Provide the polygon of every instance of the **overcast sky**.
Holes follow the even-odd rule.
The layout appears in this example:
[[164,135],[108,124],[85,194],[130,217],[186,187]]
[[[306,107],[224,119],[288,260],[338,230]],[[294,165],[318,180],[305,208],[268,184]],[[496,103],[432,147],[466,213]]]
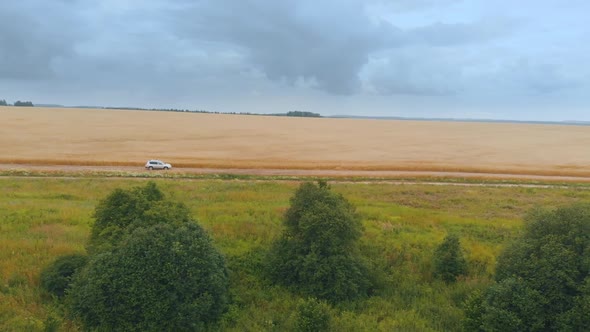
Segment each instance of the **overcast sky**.
[[224,112],[283,112],[299,110],[331,115],[341,114],[419,117],[448,117],[535,120],[590,120],[590,1],[584,0],[333,0],[0,0],[0,99],[76,105],[126,106],[201,109]]

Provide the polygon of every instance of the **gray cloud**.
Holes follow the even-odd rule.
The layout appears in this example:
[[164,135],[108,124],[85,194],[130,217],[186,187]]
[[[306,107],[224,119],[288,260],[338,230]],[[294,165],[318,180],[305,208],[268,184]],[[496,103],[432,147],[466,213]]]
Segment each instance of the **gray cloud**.
[[214,2],[202,2],[187,8],[183,8],[184,16],[181,35],[192,40],[206,39],[225,42],[229,47],[244,54],[247,61],[266,75],[269,79],[293,83],[299,80],[312,81],[319,89],[338,94],[351,94],[359,89],[358,72],[367,61],[370,53],[383,47],[386,41],[399,32],[386,22],[372,22],[364,11],[361,1],[281,1],[271,2],[258,0],[236,1],[221,0]]
[[386,95],[394,95],[398,94],[409,95],[434,96],[455,94],[461,87],[460,83],[463,78],[460,71],[461,67],[456,58],[450,52],[423,46],[409,46],[374,55],[364,68],[362,74],[365,91],[375,94]]
[[49,5],[32,1],[25,1],[21,2],[8,2],[0,5],[0,61],[0,79],[37,79],[51,77],[54,73],[52,65],[55,59],[71,55],[73,50],[73,42],[77,37],[78,24],[73,17],[67,15],[69,8],[66,3],[58,1]]
[[[245,55],[245,60],[265,74],[271,80],[293,83],[304,80],[320,89],[335,94],[357,94],[361,88],[360,73],[368,63],[372,54],[413,44],[423,44],[433,46],[451,46],[472,43],[481,43],[510,33],[513,24],[507,24],[507,20],[498,21],[484,20],[475,23],[449,24],[437,23],[414,29],[402,30],[386,21],[371,17],[364,1],[291,1],[271,2],[260,0],[240,1],[221,0],[214,2],[202,2],[182,8],[184,14],[179,32],[183,37],[198,41],[204,39],[224,43],[229,47]],[[394,76],[390,72],[387,76],[396,82],[385,82],[385,76],[381,75],[374,85],[381,83],[399,88],[385,88],[376,90],[414,92],[420,94],[431,89],[415,86],[415,82],[401,82],[407,75]],[[404,61],[389,61],[388,67],[401,74],[408,70]]]
[[[353,94],[363,91],[360,75],[374,54],[414,44],[445,46],[478,42],[495,38],[507,32],[506,26],[484,21],[471,24],[436,24],[404,31],[383,20],[372,18],[364,1],[356,0],[315,2],[311,1],[219,0],[214,2],[178,0],[174,1],[148,0],[138,9],[128,3],[110,0],[100,1],[60,1],[57,6],[46,6],[40,1],[30,0],[2,11],[3,42],[15,45],[3,51],[0,75],[5,78],[32,78],[49,77],[56,72],[71,80],[80,80],[77,73],[84,72],[88,78],[86,84],[101,86],[118,76],[118,82],[141,82],[148,78],[163,80],[191,81],[191,77],[212,78],[238,75],[247,80],[254,73],[260,73],[272,81],[322,90],[334,94]],[[408,61],[394,58],[387,62],[388,73],[375,75],[374,90],[386,93],[440,93],[440,89],[423,86],[424,79],[416,79],[416,66],[408,67]],[[40,17],[33,12],[25,10],[27,6],[42,8],[45,14]],[[73,34],[81,26],[84,33]]]
[[[579,44],[579,37],[590,31],[587,26],[568,33],[548,29],[565,23],[558,20],[544,27],[531,15],[526,20],[489,14],[481,3],[482,15],[472,13],[474,3],[457,0],[402,0],[393,2],[382,0],[271,1],[267,0],[148,0],[140,1],[102,0],[23,0],[0,2],[0,90],[19,91],[27,84],[40,96],[86,95],[97,100],[106,99],[118,104],[160,103],[166,105],[178,99],[192,104],[210,96],[289,95],[336,97],[399,97],[404,100],[413,97],[458,98],[463,96],[484,102],[503,96],[530,95],[557,95],[587,85],[589,69],[584,63],[587,46],[572,47]],[[529,7],[518,10],[520,16],[528,13]],[[462,6],[467,8],[464,13],[454,10]],[[552,6],[551,11],[566,10]]]

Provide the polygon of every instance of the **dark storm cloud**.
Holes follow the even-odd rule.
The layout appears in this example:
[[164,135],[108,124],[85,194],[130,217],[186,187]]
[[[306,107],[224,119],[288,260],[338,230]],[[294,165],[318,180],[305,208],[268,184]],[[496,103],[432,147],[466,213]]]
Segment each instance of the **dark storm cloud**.
[[0,6],[0,79],[6,78],[11,79],[33,79],[46,78],[53,75],[52,63],[55,59],[72,54],[72,42],[75,38],[75,19],[67,15],[68,9],[63,2],[57,1],[49,5],[43,2],[29,1],[5,1]]
[[572,91],[583,91],[588,85],[587,46],[578,42],[590,33],[583,14],[586,2],[568,2],[567,6],[541,0],[532,7],[501,0],[495,6],[483,1],[439,0],[326,0],[322,1],[296,0],[142,0],[9,0],[0,2],[0,89],[15,95],[29,86],[31,97],[62,99],[74,95],[82,101],[86,97],[100,103],[105,99],[120,104],[160,103],[165,106],[178,99],[196,103],[212,95],[234,97],[256,95],[291,95],[293,100],[304,100],[312,94],[318,98],[390,96],[452,98],[463,96],[484,103],[499,96],[534,95],[556,95]]
[[[294,83],[302,79],[325,91],[336,94],[351,94],[361,90],[359,74],[373,53],[414,44],[424,44],[432,46],[447,46],[483,42],[510,33],[510,23],[494,21],[483,21],[474,23],[454,24],[438,23],[414,29],[401,30],[382,18],[369,17],[365,1],[280,1],[272,2],[260,0],[235,1],[221,0],[213,2],[200,2],[183,8],[178,31],[183,37],[195,40],[207,39],[218,42],[223,42],[245,55],[247,61],[265,74],[269,79]],[[409,86],[412,82],[384,82],[390,85]],[[409,93],[430,89],[417,88],[402,88]],[[403,80],[404,76],[396,77],[389,75],[390,79]],[[404,67],[394,68],[399,71],[408,70]]]
[[270,80],[293,82],[303,80],[328,92],[339,94],[349,94],[358,90],[359,86],[358,74],[362,66],[366,64],[370,53],[386,46],[387,41],[399,38],[400,31],[386,22],[374,22],[366,14],[362,2],[356,1],[263,1],[259,0],[235,1],[221,0],[213,2],[203,2],[184,8],[179,31],[184,37],[195,40],[205,39],[224,43],[245,55],[247,61],[265,74]]
[[[2,11],[2,38],[5,44],[14,46],[2,50],[1,78],[37,78],[51,76],[55,71],[72,79],[77,73],[84,72],[89,79],[88,84],[99,84],[119,77],[120,82],[144,81],[147,77],[177,81],[184,84],[193,77],[236,75],[248,80],[253,70],[276,82],[311,87],[335,94],[354,94],[362,90],[359,74],[368,63],[371,54],[417,43],[439,46],[472,43],[496,37],[507,30],[496,29],[486,22],[470,24],[437,24],[409,30],[402,30],[381,18],[370,17],[365,2],[353,0],[335,1],[268,1],[264,0],[172,1],[155,0],[142,2],[111,1],[85,1],[65,0],[53,2],[51,6],[42,1],[27,0],[21,3],[16,2]],[[416,82],[403,82],[404,74],[397,77],[390,74],[378,78],[385,87],[377,91],[397,91],[386,86],[412,86]],[[403,88],[407,93],[431,90],[417,86],[413,88]],[[81,29],[87,34],[78,37],[72,32]],[[394,68],[394,73],[408,71],[405,67]],[[396,81],[390,82],[383,81],[386,76]]]

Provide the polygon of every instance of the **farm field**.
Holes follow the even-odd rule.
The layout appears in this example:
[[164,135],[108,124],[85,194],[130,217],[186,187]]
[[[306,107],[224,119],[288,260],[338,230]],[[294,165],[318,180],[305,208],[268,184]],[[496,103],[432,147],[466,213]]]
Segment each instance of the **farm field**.
[[[520,231],[525,213],[535,207],[552,207],[590,199],[590,191],[582,188],[464,187],[421,184],[402,185],[334,182],[333,190],[344,195],[355,205],[363,220],[364,229],[361,241],[361,252],[379,276],[380,289],[369,298],[330,307],[334,328],[338,331],[459,331],[462,314],[462,305],[469,293],[490,284],[497,255]],[[59,306],[39,288],[39,274],[42,268],[60,255],[85,251],[84,245],[89,234],[93,211],[98,201],[116,188],[127,188],[145,184],[146,179],[56,178],[16,178],[0,177],[0,331],[24,330],[41,332],[50,325],[61,331],[78,331],[76,325],[65,317]],[[270,244],[282,231],[281,217],[289,205],[289,199],[299,183],[295,181],[243,181],[155,179],[156,184],[170,197],[187,204],[193,216],[211,235],[215,244],[225,256],[231,273],[233,303],[219,324],[221,331],[287,331],[293,327],[293,313],[300,299],[283,288],[271,285],[260,273],[260,265]],[[433,279],[431,259],[433,250],[449,231],[459,235],[469,263],[469,275],[453,286]]]
[[0,163],[9,164],[121,166],[141,166],[150,158],[163,159],[177,167],[272,169],[366,170],[431,171],[494,173],[533,175],[590,176],[590,154],[586,153],[590,142],[590,127],[529,124],[483,123],[307,118],[114,110],[2,107],[0,111],[2,130],[0,137]]

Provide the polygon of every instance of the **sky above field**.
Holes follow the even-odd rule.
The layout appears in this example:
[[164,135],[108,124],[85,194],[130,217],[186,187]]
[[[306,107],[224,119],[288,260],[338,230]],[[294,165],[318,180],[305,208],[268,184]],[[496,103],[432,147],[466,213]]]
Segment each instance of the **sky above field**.
[[297,110],[333,115],[475,118],[529,120],[590,120],[590,22],[590,0],[522,0],[296,0],[22,0],[0,2],[0,99],[70,105],[126,106],[195,109],[224,112],[280,113]]

